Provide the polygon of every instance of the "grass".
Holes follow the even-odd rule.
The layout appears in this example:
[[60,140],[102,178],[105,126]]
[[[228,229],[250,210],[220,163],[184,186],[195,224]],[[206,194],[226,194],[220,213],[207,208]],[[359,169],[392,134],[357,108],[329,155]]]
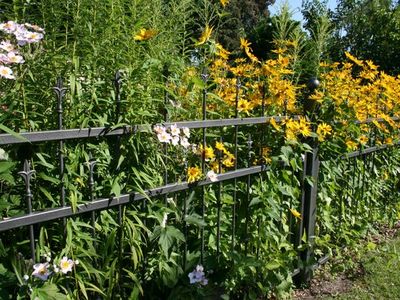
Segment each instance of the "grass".
[[366,252],[361,261],[361,265],[364,267],[365,275],[357,279],[354,283],[353,288],[348,292],[334,297],[322,298],[327,300],[332,299],[400,299],[400,237],[396,237],[395,239],[384,243],[380,245],[374,250]]

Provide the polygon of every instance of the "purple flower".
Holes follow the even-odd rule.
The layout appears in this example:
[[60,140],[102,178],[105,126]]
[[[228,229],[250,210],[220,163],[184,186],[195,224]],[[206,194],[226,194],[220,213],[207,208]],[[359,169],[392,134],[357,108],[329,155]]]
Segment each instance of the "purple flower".
[[208,279],[206,278],[205,277],[204,269],[202,265],[197,265],[193,272],[189,273],[188,275],[190,282],[190,284],[194,284],[199,283],[202,285],[207,285],[208,283]]

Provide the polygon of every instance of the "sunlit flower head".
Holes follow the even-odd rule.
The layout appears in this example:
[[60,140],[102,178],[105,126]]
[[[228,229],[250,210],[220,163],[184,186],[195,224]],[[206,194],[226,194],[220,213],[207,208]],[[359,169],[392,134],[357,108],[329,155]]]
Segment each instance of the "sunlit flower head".
[[188,183],[194,182],[200,179],[202,173],[200,169],[201,168],[195,167],[189,167],[187,171],[187,179]]
[[224,7],[229,3],[229,0],[220,0],[221,5]]
[[186,137],[182,137],[180,141],[181,146],[182,146],[186,149],[190,147],[191,145]]
[[209,179],[212,182],[216,182],[218,180],[218,176],[217,175],[213,170],[209,170],[211,171],[208,171],[206,176],[208,180]]
[[16,53],[11,51],[12,52],[8,52],[7,57],[9,62],[12,63],[20,64],[24,63],[24,60],[22,56],[17,54]]
[[68,274],[66,273],[71,272],[74,265],[74,261],[70,259],[67,258],[69,257],[64,256],[61,260],[59,265],[61,273]]
[[210,39],[212,33],[213,27],[209,27],[209,25],[206,25],[205,28],[198,41],[196,44],[196,46],[202,45]]
[[8,21],[8,22],[0,24],[0,30],[4,31],[4,32],[9,34],[14,32],[17,28],[18,24],[16,22],[12,21]]
[[4,50],[8,52],[14,51],[15,50],[15,46],[9,41],[7,40],[5,41],[1,41],[0,44],[0,49]]
[[8,79],[15,79],[15,75],[14,77],[13,72],[9,67],[3,66],[0,65],[0,77],[2,77]]
[[182,127],[182,131],[185,136],[185,137],[190,138],[190,129],[188,127],[184,127],[183,129]]
[[290,208],[290,211],[295,218],[300,219],[301,219],[301,214],[295,209]]
[[174,136],[179,136],[180,134],[180,130],[177,126],[176,124],[172,125],[171,124],[170,131],[171,135]]
[[162,132],[158,134],[157,135],[158,140],[162,143],[168,143],[170,142],[172,138],[170,134],[165,131]]
[[138,33],[134,35],[134,40],[139,41],[145,41],[150,39],[156,35],[157,33],[158,32],[152,29],[149,29],[141,28]]
[[172,136],[171,140],[171,144],[175,146],[176,146],[178,145],[180,141],[180,137],[178,136]]
[[47,280],[50,274],[49,270],[48,269],[49,263],[45,262],[47,263],[42,263],[36,264],[33,266],[34,270],[32,273],[32,276],[34,276],[42,280]]

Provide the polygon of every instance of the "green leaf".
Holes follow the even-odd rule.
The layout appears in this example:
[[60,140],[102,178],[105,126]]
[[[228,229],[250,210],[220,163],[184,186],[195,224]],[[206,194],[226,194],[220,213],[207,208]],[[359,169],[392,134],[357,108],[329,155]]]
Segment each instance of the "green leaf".
[[29,142],[29,141],[21,135],[14,131],[2,124],[0,124],[0,130],[2,130],[7,133],[20,140],[24,142],[30,143]]
[[200,227],[203,227],[207,225],[207,224],[202,218],[200,215],[194,213],[186,217],[185,220],[188,224],[192,224],[196,225]]

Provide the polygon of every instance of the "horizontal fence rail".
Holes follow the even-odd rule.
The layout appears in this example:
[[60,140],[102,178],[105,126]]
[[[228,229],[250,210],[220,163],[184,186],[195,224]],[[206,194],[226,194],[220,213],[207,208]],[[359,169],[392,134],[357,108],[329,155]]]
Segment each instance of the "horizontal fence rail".
[[71,206],[68,206],[33,212],[22,216],[3,219],[0,223],[0,232],[20,227],[58,219],[66,217],[70,217],[84,213],[112,208],[120,205],[127,204],[153,197],[164,195],[170,193],[184,191],[199,186],[203,186],[215,183],[216,182],[221,182],[250,175],[256,175],[270,169],[267,165],[239,169],[221,174],[218,174],[216,181],[207,180],[199,181],[193,184],[190,184],[186,182],[169,184],[155,188],[146,190],[142,193],[136,192],[123,194],[117,197],[104,198],[78,205],[78,206],[75,212]]

